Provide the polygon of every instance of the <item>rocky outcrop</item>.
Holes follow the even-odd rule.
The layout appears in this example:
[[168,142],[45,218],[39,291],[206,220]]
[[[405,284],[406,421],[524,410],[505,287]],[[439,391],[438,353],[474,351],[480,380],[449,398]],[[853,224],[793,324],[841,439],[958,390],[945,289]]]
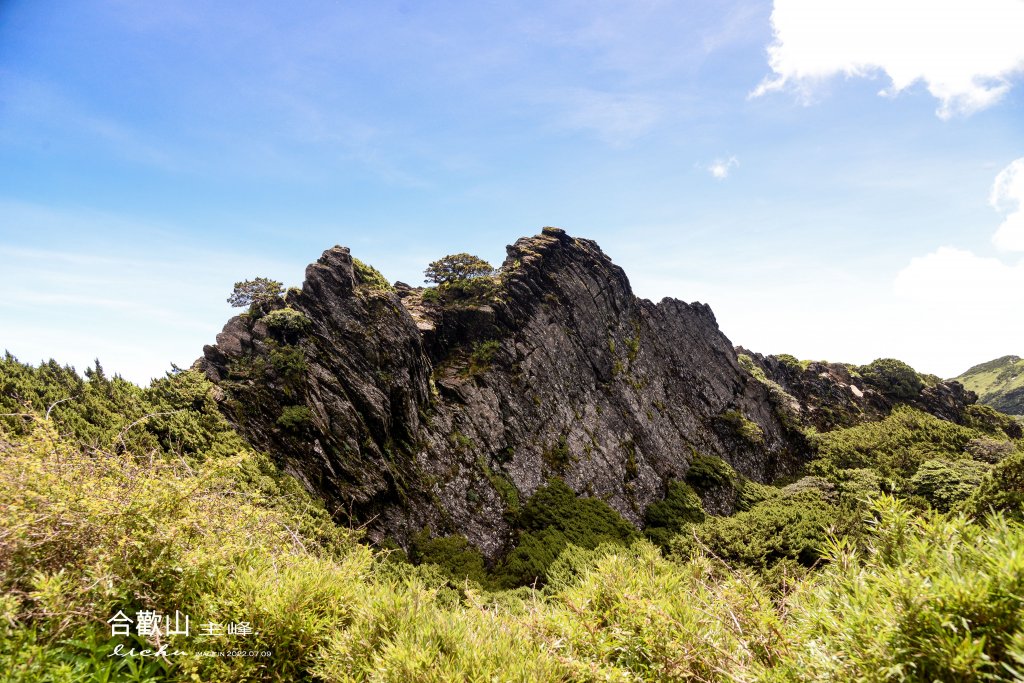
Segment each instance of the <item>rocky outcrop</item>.
[[[560,477],[580,495],[601,497],[630,521],[640,525],[645,507],[664,496],[669,481],[683,478],[695,454],[721,457],[743,476],[763,483],[796,470],[807,451],[772,388],[739,365],[735,349],[719,329],[709,306],[666,298],[657,304],[635,297],[624,273],[591,241],[571,237],[561,230],[546,227],[541,235],[516,241],[489,290],[477,296],[437,303],[424,290],[399,283],[390,288],[342,247],[332,248],[307,268],[303,288],[229,321],[199,364],[219,387],[222,410],[253,445],[274,455],[286,470],[323,498],[338,518],[363,527],[374,540],[389,536],[401,543],[426,526],[436,533],[462,533],[490,557],[500,554],[509,541],[508,513],[552,476]],[[791,376],[763,358],[758,361],[807,407],[819,392],[837,392],[865,410],[886,410],[872,396],[856,397],[856,380],[817,380],[825,368]]]
[[748,358],[760,371],[760,375],[781,389],[792,399],[796,419],[802,424],[813,427],[822,432],[882,419],[888,415],[896,404],[905,404],[949,421],[961,424],[965,422],[964,409],[977,401],[978,396],[956,381],[943,382],[935,380],[923,386],[916,396],[908,398],[896,398],[860,375],[855,366],[841,363],[819,362],[801,362],[790,356],[765,356],[737,347],[740,359]]

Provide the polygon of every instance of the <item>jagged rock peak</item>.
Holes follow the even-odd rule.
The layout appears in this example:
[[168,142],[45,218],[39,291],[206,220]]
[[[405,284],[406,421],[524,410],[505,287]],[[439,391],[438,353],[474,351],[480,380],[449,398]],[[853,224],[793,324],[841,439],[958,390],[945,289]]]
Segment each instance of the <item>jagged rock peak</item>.
[[223,411],[254,445],[271,453],[343,518],[366,527],[372,538],[391,536],[402,542],[427,525],[436,533],[462,533],[493,558],[508,542],[507,513],[551,477],[560,477],[580,495],[599,496],[639,526],[646,506],[664,496],[668,482],[683,476],[696,453],[723,458],[744,476],[763,482],[792,470],[802,458],[802,447],[771,400],[768,388],[739,366],[734,348],[718,328],[709,307],[666,298],[657,305],[634,296],[625,273],[592,241],[573,237],[555,227],[513,243],[498,275],[463,297],[439,299],[421,288],[391,287],[342,247],[331,248],[307,268],[304,286],[281,303],[231,319],[200,364],[221,388]]

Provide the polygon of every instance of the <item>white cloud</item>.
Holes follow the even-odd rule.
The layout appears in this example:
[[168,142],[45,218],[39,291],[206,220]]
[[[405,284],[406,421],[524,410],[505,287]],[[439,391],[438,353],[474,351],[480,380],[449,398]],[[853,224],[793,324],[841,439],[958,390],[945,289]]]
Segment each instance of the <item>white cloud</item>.
[[993,242],[1001,249],[1009,251],[1024,251],[1024,156],[1012,162],[997,176],[989,200],[995,209],[1008,213],[993,237]]
[[707,167],[708,172],[715,178],[719,180],[724,180],[729,176],[731,169],[740,166],[739,161],[734,155],[726,159],[717,159],[709,165]]
[[956,310],[955,319],[965,315],[1004,313],[1006,318],[1020,318],[1008,312],[1024,310],[1024,263],[1007,264],[996,258],[978,256],[969,251],[950,247],[941,247],[933,253],[912,259],[910,264],[896,276],[895,294],[917,302],[942,304],[946,306],[965,306]]
[[[1024,309],[1024,260],[1009,262],[993,257],[980,256],[966,250],[944,246],[929,254],[913,259],[896,277],[893,288],[897,298],[908,304],[901,322],[906,336],[945,350],[948,355],[961,356],[966,349],[973,355],[973,360],[961,362],[964,367],[1009,353],[1021,353],[1024,342],[1024,318],[1017,313]],[[990,198],[993,208],[1011,211],[992,238],[1003,249],[1024,251],[1024,157],[1014,161],[999,173],[995,180]]]
[[1007,354],[1022,354],[1024,341],[1024,318],[1017,313],[1024,308],[1024,261],[1008,264],[996,258],[982,257],[965,250],[943,247],[930,254],[915,259],[895,278],[896,301],[902,304],[892,332],[905,343],[908,352],[935,359],[928,366],[947,376],[956,375],[971,366]]
[[664,107],[655,98],[640,94],[616,93],[584,88],[574,88],[552,93],[540,98],[544,103],[554,105],[561,110],[556,116],[556,125],[563,128],[593,132],[608,145],[619,148],[626,147],[653,129],[663,119]]
[[1011,79],[1024,71],[1024,3],[1019,0],[775,0],[772,18],[775,41],[768,47],[769,62],[774,74],[766,78],[751,94],[756,97],[773,90],[792,88],[807,98],[817,84],[838,74],[862,78],[883,71],[892,84],[879,94],[894,95],[920,81],[941,104],[936,113],[942,118],[970,114],[997,103],[1011,87]]

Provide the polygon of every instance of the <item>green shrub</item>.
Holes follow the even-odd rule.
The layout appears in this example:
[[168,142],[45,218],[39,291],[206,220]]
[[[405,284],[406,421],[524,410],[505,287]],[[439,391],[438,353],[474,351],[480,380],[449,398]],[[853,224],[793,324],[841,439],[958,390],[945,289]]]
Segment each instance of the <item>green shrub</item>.
[[636,537],[636,529],[603,501],[595,498],[579,498],[561,479],[550,479],[546,485],[538,489],[522,507],[516,519],[516,525],[520,532],[517,545],[495,570],[498,584],[506,587],[544,583],[547,569],[570,544],[590,550],[605,542],[624,543]]
[[1017,521],[1024,521],[1024,450],[1018,450],[994,466],[963,505],[964,510],[980,519],[990,512],[997,512]]
[[840,494],[841,500],[849,504],[867,501],[876,497],[882,492],[884,483],[882,478],[875,470],[866,468],[837,470],[833,479],[837,484]]
[[302,312],[289,307],[285,307],[268,313],[262,319],[272,331],[291,338],[298,337],[306,333],[311,329],[312,323],[308,317]]
[[[244,448],[244,443],[221,414],[213,398],[213,386],[200,371],[176,369],[144,389],[117,376],[108,377],[98,362],[81,377],[72,368],[49,361],[36,368],[19,362],[7,353],[0,361],[0,413],[49,414],[59,431],[77,443],[120,452],[151,452],[182,456],[191,459],[232,455]],[[0,416],[0,434],[21,435],[30,430],[33,423],[29,418]]]
[[720,422],[726,426],[730,431],[740,438],[754,445],[760,445],[764,443],[764,436],[762,428],[747,417],[739,410],[731,409],[721,414],[719,418]]
[[687,525],[702,522],[705,516],[700,497],[686,482],[670,481],[664,499],[651,504],[645,511],[645,534],[655,543],[666,549],[672,537]]
[[809,470],[813,473],[832,478],[837,470],[865,468],[875,469],[883,478],[906,478],[911,476],[922,462],[938,457],[961,458],[972,439],[985,435],[980,431],[953,423],[905,406],[899,406],[882,421],[862,424],[854,427],[828,432],[817,436],[818,458],[810,463]]
[[859,367],[858,371],[864,380],[878,389],[889,397],[899,400],[909,400],[915,398],[924,387],[924,383],[916,371],[905,363],[896,359],[878,359],[867,365]]
[[[755,363],[751,357],[745,354],[739,354],[737,358],[739,365],[752,376],[768,390],[769,398],[777,407],[783,407],[790,411],[799,404],[794,397],[790,394],[778,383],[768,378],[763,369]],[[791,359],[796,368],[800,369],[800,363],[794,357],[784,354],[778,357],[785,365],[786,361],[782,358]]]
[[393,287],[383,275],[375,268],[354,257],[352,259],[354,273],[358,284],[362,285],[374,290],[383,291],[393,291]]
[[295,432],[301,432],[312,423],[312,412],[305,406],[287,406],[283,408],[282,413],[276,420],[276,424],[283,429]]
[[300,347],[289,345],[284,345],[271,350],[270,355],[271,363],[275,370],[283,377],[293,381],[302,378],[308,367],[304,352]]
[[715,456],[701,454],[694,452],[690,465],[685,476],[686,481],[698,490],[706,490],[718,487],[730,487],[735,485],[738,476],[732,467],[722,459]]
[[518,491],[511,481],[500,475],[492,474],[488,477],[492,486],[496,491],[509,512],[515,513],[519,511],[520,505],[519,495]]
[[944,459],[929,460],[922,463],[910,480],[910,489],[914,494],[922,496],[937,510],[948,511],[956,504],[967,499],[977,488],[991,469],[990,465],[965,458],[956,460]]
[[778,361],[792,370],[798,371],[802,370],[801,361],[791,354],[782,353],[774,355]]
[[998,411],[989,406],[978,404],[973,404],[966,407],[964,411],[965,424],[974,429],[981,431],[998,440],[1007,438],[1020,439],[1024,434],[1021,421],[1024,417],[1020,416],[1012,416]]
[[650,544],[639,540],[634,545],[601,554],[589,570],[580,571],[578,580],[554,592],[548,608],[539,615],[539,637],[553,646],[555,653],[572,661],[577,680],[682,681],[754,680],[759,672],[769,676],[769,666],[785,648],[783,622],[758,578],[745,571],[732,572],[707,557],[697,557],[682,566],[667,560]]
[[[352,603],[355,577],[369,565],[370,553],[354,544],[294,482],[286,484],[263,457],[250,453],[189,463],[175,458],[140,457],[93,448],[84,449],[58,434],[54,421],[35,418],[28,433],[14,440],[0,438],[0,589],[4,619],[0,626],[0,669],[16,680],[103,680],[130,680],[130,664],[109,657],[114,645],[154,647],[139,636],[115,639],[105,621],[120,610],[131,616],[146,608],[190,615],[193,624],[247,620],[258,625],[264,635],[245,641],[246,648],[275,651],[270,659],[180,657],[163,663],[147,674],[163,679],[242,680],[273,671],[287,679],[308,668],[323,636],[320,627]],[[229,649],[239,643],[226,635],[202,641],[202,648]],[[172,648],[196,646],[172,636]]]
[[673,551],[683,557],[690,557],[696,552],[707,551],[731,564],[736,563],[759,569],[767,568],[784,559],[793,560],[806,567],[813,566],[821,556],[820,549],[828,534],[828,528],[838,521],[839,513],[837,508],[824,502],[818,493],[808,492],[797,496],[767,500],[731,517],[708,517],[701,523],[674,538],[671,544]]
[[881,498],[874,502],[875,523],[864,550],[840,539],[830,542],[824,554],[828,566],[788,601],[787,652],[771,673],[771,680],[798,681],[872,681],[876,680],[949,681],[1017,680],[1005,666],[1019,667],[1024,602],[1019,595],[1024,577],[1024,529],[997,518],[984,528],[961,517],[944,517],[932,512],[920,516],[893,498]]
[[482,374],[487,371],[490,367],[494,357],[500,349],[500,343],[496,340],[489,340],[475,343],[469,357],[467,371],[470,376],[474,376]]
[[758,504],[777,497],[781,495],[779,489],[771,486],[751,481],[743,477],[739,477],[736,486],[736,494],[735,505],[737,511],[747,511]]
[[432,538],[429,529],[425,529],[414,537],[409,558],[416,564],[431,564],[437,566],[452,582],[461,583],[467,579],[481,585],[489,585],[482,555],[478,549],[470,544],[464,536],[452,536]]

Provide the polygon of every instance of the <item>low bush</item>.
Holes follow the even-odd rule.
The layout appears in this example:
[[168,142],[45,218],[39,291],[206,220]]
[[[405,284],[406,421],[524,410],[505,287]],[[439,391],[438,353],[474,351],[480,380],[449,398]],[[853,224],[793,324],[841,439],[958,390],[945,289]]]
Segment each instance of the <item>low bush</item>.
[[945,459],[928,460],[921,464],[909,482],[910,490],[913,494],[922,496],[936,509],[944,512],[970,497],[991,469],[990,465],[965,458],[955,460]]
[[393,287],[383,275],[382,273],[372,266],[354,257],[352,259],[354,273],[358,284],[365,286],[373,290],[382,291],[393,291]]
[[703,522],[705,516],[700,497],[686,482],[670,481],[664,499],[651,504],[645,512],[645,532],[650,540],[663,548],[668,548],[671,538],[688,525]]
[[977,429],[956,424],[906,406],[899,406],[883,420],[817,435],[818,456],[808,467],[811,473],[834,479],[838,470],[868,468],[875,470],[882,478],[903,479],[912,476],[922,462],[939,457],[955,459],[963,457],[972,440],[991,435]]
[[289,307],[285,307],[267,313],[262,319],[269,329],[277,333],[286,339],[293,340],[300,337],[309,331],[312,326],[311,320],[302,312]]
[[604,543],[626,543],[637,535],[637,530],[602,500],[589,497],[578,497],[561,479],[553,478],[544,486],[537,490],[522,507],[516,518],[516,526],[520,531],[517,545],[494,571],[497,585],[508,587],[537,584],[543,586],[548,569],[569,545],[591,550]]
[[858,372],[864,380],[889,397],[898,400],[909,400],[915,398],[925,386],[924,382],[919,374],[911,367],[905,363],[896,359],[878,359],[867,365],[858,367]]
[[1024,450],[1018,450],[994,466],[962,505],[962,509],[980,520],[992,512],[997,512],[1017,521],[1024,521]]
[[831,528],[835,527],[840,517],[839,509],[823,501],[820,495],[814,492],[806,492],[797,496],[769,499],[731,517],[708,517],[702,522],[677,535],[671,542],[672,551],[683,558],[705,551],[732,565],[742,565],[757,569],[766,569],[783,560],[792,560],[806,567],[814,566],[821,557],[820,549]]
[[276,420],[276,424],[283,429],[292,432],[301,432],[312,423],[312,414],[309,408],[305,406],[287,406],[283,408],[282,413]]
[[963,517],[947,517],[930,511],[921,515],[892,498],[882,497],[873,504],[874,523],[862,547],[834,538],[823,550],[827,566],[788,600],[787,652],[772,672],[772,680],[801,681],[903,680],[908,681],[1018,681],[1024,656],[1024,600],[1020,597],[1024,576],[1024,529],[1001,518],[992,519],[987,526],[973,524]]

